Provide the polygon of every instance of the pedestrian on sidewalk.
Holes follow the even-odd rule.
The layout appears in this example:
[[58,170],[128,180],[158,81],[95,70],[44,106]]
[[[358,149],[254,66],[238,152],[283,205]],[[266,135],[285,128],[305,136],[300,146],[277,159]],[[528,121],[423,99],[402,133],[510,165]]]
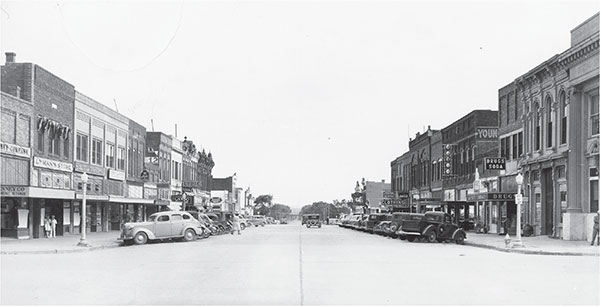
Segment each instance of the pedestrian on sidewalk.
[[50,238],[51,231],[51,227],[50,220],[47,215],[46,217],[45,215],[44,222],[44,232],[45,238]]
[[600,238],[599,229],[600,231],[599,225],[600,211],[599,209],[597,213],[594,217],[594,218],[593,237],[591,243],[591,245],[594,245],[594,243],[597,239],[597,245],[600,245]]
[[51,218],[50,222],[51,230],[51,237],[55,238],[56,236],[56,227],[58,222],[57,221],[54,215],[52,215]]
[[238,215],[234,215],[232,219],[232,223],[233,223],[231,234],[233,235],[236,230],[238,234],[238,235],[242,235],[241,234],[240,217],[239,219]]

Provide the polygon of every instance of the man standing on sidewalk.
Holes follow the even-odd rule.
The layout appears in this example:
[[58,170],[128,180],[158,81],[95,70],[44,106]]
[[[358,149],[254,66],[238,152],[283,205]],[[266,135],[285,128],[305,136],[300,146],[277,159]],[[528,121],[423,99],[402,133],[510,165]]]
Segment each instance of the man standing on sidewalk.
[[594,244],[597,238],[597,244],[600,245],[599,223],[600,211],[599,209],[597,213],[594,217],[594,218],[593,237],[591,243],[591,245],[595,245]]
[[51,218],[50,222],[51,230],[51,237],[54,238],[56,237],[56,231],[57,221],[54,215],[52,215]]

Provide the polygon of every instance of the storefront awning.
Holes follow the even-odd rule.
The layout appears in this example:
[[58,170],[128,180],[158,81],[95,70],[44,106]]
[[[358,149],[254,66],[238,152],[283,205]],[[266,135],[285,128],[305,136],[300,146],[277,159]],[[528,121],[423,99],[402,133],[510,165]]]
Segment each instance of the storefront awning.
[[72,190],[57,189],[49,188],[44,188],[28,186],[2,186],[0,193],[2,197],[24,197],[37,198],[60,199],[64,199],[71,200],[75,198],[75,192]]
[[112,203],[136,204],[142,204],[151,205],[155,204],[155,201],[150,199],[134,198],[128,198],[124,197],[114,196],[110,195],[108,201]]
[[[92,195],[86,194],[86,200],[91,201],[109,201],[109,196],[107,195]],[[82,200],[83,198],[83,194],[76,193],[75,195],[75,199]]]

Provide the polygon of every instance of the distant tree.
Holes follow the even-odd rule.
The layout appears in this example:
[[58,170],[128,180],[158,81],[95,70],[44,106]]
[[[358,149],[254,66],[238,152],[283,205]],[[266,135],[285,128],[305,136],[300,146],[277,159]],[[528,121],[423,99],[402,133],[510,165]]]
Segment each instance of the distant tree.
[[270,214],[270,208],[266,206],[262,205],[261,206],[255,209],[254,212],[255,215],[262,215],[266,216]]
[[320,201],[321,202],[315,202],[310,205],[306,205],[300,210],[300,215],[307,214],[319,214],[323,220],[328,217],[331,218],[338,218],[342,213],[346,214],[350,213],[350,208],[346,206],[337,206],[333,204]]
[[273,204],[270,208],[269,216],[273,217],[275,219],[279,220],[290,215],[292,211],[290,207],[286,205],[280,204]]
[[254,200],[255,207],[266,206],[270,207],[272,204],[273,197],[274,196],[266,194],[268,195],[260,195]]

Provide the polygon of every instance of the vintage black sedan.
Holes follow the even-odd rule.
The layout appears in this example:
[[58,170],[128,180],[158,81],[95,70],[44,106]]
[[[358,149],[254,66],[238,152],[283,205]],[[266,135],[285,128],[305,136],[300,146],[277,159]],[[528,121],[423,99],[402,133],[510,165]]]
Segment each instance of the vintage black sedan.
[[455,241],[458,244],[463,244],[466,237],[466,232],[456,224],[452,223],[452,219],[449,214],[441,212],[427,212],[424,214],[416,214],[412,215],[407,219],[403,220],[400,229],[396,232],[400,237],[405,236],[408,241],[411,242],[418,238],[424,238],[429,242]]

